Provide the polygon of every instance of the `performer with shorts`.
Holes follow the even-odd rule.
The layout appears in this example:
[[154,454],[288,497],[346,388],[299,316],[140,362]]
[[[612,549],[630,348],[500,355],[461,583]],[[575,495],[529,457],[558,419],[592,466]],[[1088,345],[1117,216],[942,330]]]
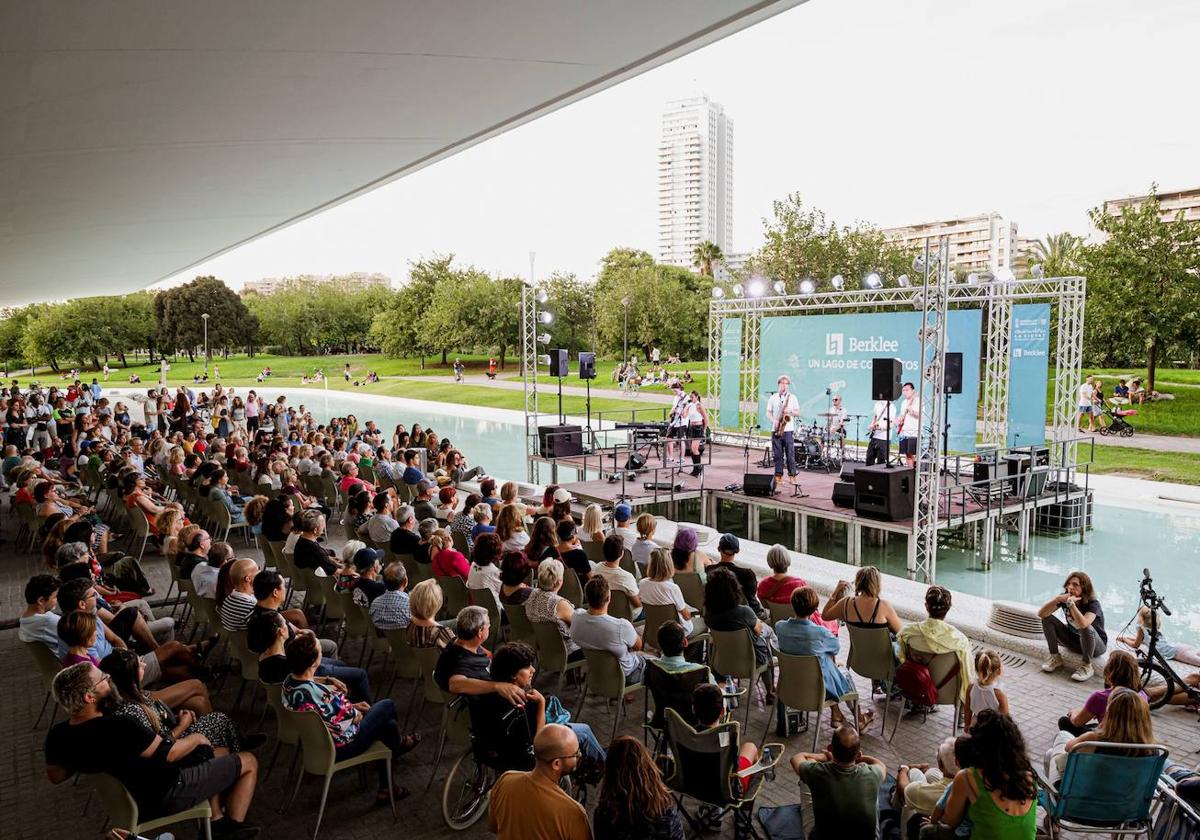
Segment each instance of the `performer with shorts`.
[[894,411],[891,402],[887,400],[878,400],[874,403],[872,419],[868,430],[870,438],[865,458],[865,466],[871,466],[878,463],[887,463],[889,456],[889,426],[894,417]]
[[698,391],[692,390],[690,394],[690,398],[685,408],[685,413],[687,424],[687,437],[689,442],[691,459],[693,463],[692,476],[700,476],[702,472],[700,449],[705,437],[705,433],[708,423],[708,415]]
[[667,428],[666,461],[673,463],[683,463],[684,439],[687,433],[687,405],[690,400],[681,383],[677,382],[673,384],[674,398],[668,420]]
[[781,481],[785,462],[791,485],[795,485],[798,471],[795,457],[794,438],[795,421],[799,414],[799,405],[794,394],[789,393],[790,378],[782,374],[777,380],[778,390],[767,402],[767,417],[772,429],[771,441],[776,485]]
[[905,457],[906,462],[909,467],[915,467],[920,428],[920,407],[913,383],[905,382],[902,389],[902,400],[900,413],[897,422],[897,430],[900,454]]

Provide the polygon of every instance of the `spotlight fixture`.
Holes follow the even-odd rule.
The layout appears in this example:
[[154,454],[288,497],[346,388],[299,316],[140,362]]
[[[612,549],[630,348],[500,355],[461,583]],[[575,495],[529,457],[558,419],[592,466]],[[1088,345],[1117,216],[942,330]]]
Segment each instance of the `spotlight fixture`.
[[765,281],[757,276],[749,281],[747,289],[750,297],[760,297],[765,293],[766,287]]
[[831,277],[831,284],[835,290],[839,291],[843,290],[845,283],[843,276],[838,274]]
[[870,272],[863,278],[862,287],[866,289],[877,289],[882,288],[883,284],[881,276],[876,272]]
[[714,286],[712,289],[712,297],[718,300],[724,298],[725,292],[723,288],[719,286]]
[[913,258],[912,265],[913,271],[916,273],[924,273],[925,269],[925,263],[924,254],[918,254]]
[[777,295],[781,295],[785,294],[786,290],[786,285],[783,280],[778,280],[773,283],[772,287],[774,291]]
[[537,357],[537,364],[542,365],[549,366],[550,362],[550,358],[549,355],[543,354]]
[[548,293],[544,290],[538,290],[536,297],[537,303],[541,304],[545,304],[548,300]]
[[1034,264],[1031,268],[1031,274],[1033,278],[1038,279],[1043,278],[1045,272],[1044,265],[1040,264]]
[[549,333],[542,333],[537,336],[537,341],[543,344],[547,344],[551,341],[551,337]]
[[971,272],[966,277],[966,283],[969,285],[974,286],[979,284],[980,278],[977,273]]
[[1015,282],[1015,274],[1010,268],[999,268],[995,274],[995,280],[997,284],[1002,285],[1011,284]]
[[552,313],[548,311],[543,311],[538,313],[538,318],[541,323],[548,325],[552,323],[554,317]]
[[799,284],[799,289],[802,294],[809,295],[815,292],[816,288],[816,283],[812,278],[808,277],[801,280]]
[[739,283],[732,286],[732,291],[734,296],[739,298],[744,296],[744,290],[743,285]]
[[989,271],[984,271],[979,277],[979,282],[983,284],[990,284],[996,281],[996,275]]
[[897,282],[900,287],[907,288],[911,286],[911,280],[907,274],[902,274],[897,278]]

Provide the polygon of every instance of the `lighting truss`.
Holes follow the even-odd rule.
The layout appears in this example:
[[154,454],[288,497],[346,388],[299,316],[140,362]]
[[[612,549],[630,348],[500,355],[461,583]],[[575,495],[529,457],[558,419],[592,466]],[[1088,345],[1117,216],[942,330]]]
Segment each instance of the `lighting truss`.
[[537,384],[538,334],[540,325],[538,319],[536,290],[534,286],[534,254],[530,253],[530,283],[522,285],[520,322],[521,326],[521,359],[524,400],[526,459],[528,479],[532,484],[535,480],[535,462],[533,458],[537,453],[538,394]]
[[986,353],[984,363],[982,414],[982,443],[1000,447],[1007,447],[1008,402],[1010,371],[1012,310],[1012,298],[1006,293],[1011,284],[991,284],[986,309]]

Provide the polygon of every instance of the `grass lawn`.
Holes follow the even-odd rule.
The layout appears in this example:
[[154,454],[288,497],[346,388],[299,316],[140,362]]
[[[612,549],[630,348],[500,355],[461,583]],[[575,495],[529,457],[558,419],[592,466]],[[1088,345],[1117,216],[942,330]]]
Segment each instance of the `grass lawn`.
[[[1194,437],[1200,435],[1200,371],[1172,369],[1160,370],[1156,386],[1157,391],[1174,395],[1174,400],[1162,400],[1130,407],[1137,410],[1138,414],[1127,419],[1140,434]],[[1102,379],[1104,392],[1110,396],[1118,378],[1125,378],[1138,369],[1119,369],[1115,370],[1085,369],[1084,375],[1096,375]],[[1047,407],[1047,417],[1052,416],[1053,385],[1053,370],[1048,380]],[[1137,372],[1145,376],[1143,370]]]
[[[1112,446],[1096,445],[1095,450],[1095,461],[1090,468],[1093,473],[1120,474],[1152,480],[1196,485],[1200,483],[1200,454],[1168,452]],[[1085,457],[1081,446],[1081,457]]]
[[[280,356],[260,354],[252,358],[240,355],[224,359],[215,356],[211,363],[220,369],[222,381],[237,383],[253,380],[264,367],[271,367],[274,378],[282,377],[299,379],[302,375],[312,375],[318,367],[322,368],[330,379],[331,388],[335,379],[340,383],[344,364],[350,363],[353,378],[363,378],[368,370],[374,370],[382,377],[405,376],[450,376],[455,355],[449,355],[446,367],[441,365],[440,356],[426,357],[423,368],[419,358],[393,359],[380,354],[316,356]],[[204,368],[202,357],[191,363],[183,356],[172,363],[167,381],[190,381],[193,375],[202,373]],[[145,364],[132,365],[127,369],[116,367],[114,362],[114,370],[110,382],[128,377],[128,372],[137,371],[144,381],[157,380],[158,366]],[[487,369],[488,357],[459,355],[469,372],[481,372]],[[509,355],[505,372],[519,373],[519,358]]]

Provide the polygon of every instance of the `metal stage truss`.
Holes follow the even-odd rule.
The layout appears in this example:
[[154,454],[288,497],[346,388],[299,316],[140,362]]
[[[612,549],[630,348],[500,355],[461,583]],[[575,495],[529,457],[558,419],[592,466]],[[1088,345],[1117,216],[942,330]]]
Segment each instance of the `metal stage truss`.
[[540,324],[538,314],[538,291],[535,286],[534,271],[535,254],[531,251],[529,283],[522,286],[520,321],[521,343],[521,366],[524,396],[525,438],[527,472],[530,483],[535,480],[535,463],[534,458],[537,454],[537,426],[539,417],[537,375],[539,356],[538,332]]
[[[812,293],[714,299],[709,306],[708,402],[711,407],[719,408],[721,392],[722,327],[725,318],[742,318],[739,397],[757,407],[761,318],[854,310],[914,308],[922,313],[923,331],[920,397],[922,408],[921,453],[937,453],[942,434],[944,403],[945,320],[950,309],[981,308],[985,314],[987,335],[982,370],[983,444],[1006,446],[1013,304],[1049,302],[1057,333],[1049,364],[1053,367],[1054,387],[1053,410],[1049,419],[1052,465],[1070,472],[1076,467],[1075,403],[1081,368],[1086,278],[1077,276],[969,283],[955,279],[949,269],[945,241],[928,240],[919,271],[922,281],[911,286],[817,291]],[[908,577],[932,581],[936,573],[936,528],[946,512],[941,510],[939,458],[923,458],[915,489],[914,519],[907,564]],[[724,427],[741,427],[740,416],[735,424],[722,417]]]

